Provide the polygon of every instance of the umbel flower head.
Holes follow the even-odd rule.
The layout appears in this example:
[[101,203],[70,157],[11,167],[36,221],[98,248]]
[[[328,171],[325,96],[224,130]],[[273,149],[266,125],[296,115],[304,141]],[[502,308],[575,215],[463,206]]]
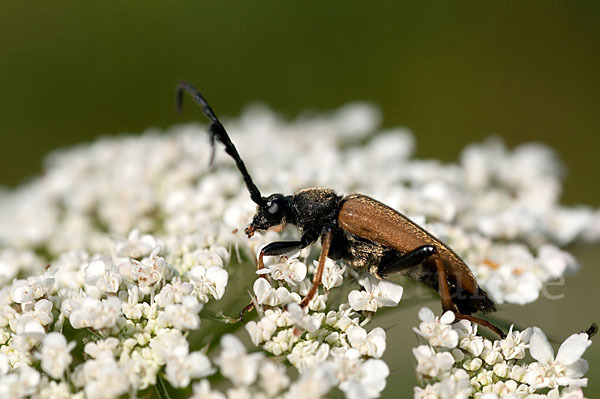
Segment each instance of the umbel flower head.
[[[265,258],[265,266],[253,281],[238,281],[242,268],[253,269],[256,252],[266,243],[295,235],[294,229],[258,233],[250,240],[238,232],[251,220],[255,208],[230,157],[218,153],[211,171],[207,167],[211,153],[203,125],[183,125],[164,131],[150,130],[141,135],[106,138],[49,155],[43,175],[17,188],[0,190],[0,398],[101,398],[173,396],[201,398],[319,398],[339,390],[348,398],[374,398],[383,395],[390,370],[385,361],[389,330],[369,325],[381,309],[402,305],[403,286],[361,275],[342,262],[326,259],[322,287],[305,309],[298,304],[311,288],[318,245],[297,253]],[[598,240],[600,211],[587,207],[565,207],[558,204],[562,171],[551,150],[541,145],[525,145],[509,150],[498,138],[468,146],[455,164],[411,158],[415,138],[405,129],[378,130],[379,113],[372,107],[353,103],[334,112],[290,122],[282,120],[265,108],[253,108],[226,124],[257,184],[266,192],[291,192],[306,187],[329,187],[341,194],[361,192],[403,212],[453,248],[469,265],[481,285],[497,303],[525,304],[535,300],[546,281],[577,269],[577,262],[562,247],[579,239]],[[421,323],[415,331],[422,344],[413,349],[420,386],[414,392],[416,398],[552,398],[583,397],[587,364],[581,357],[591,341],[581,334],[568,338],[555,355],[541,330],[510,331],[505,339],[493,342],[482,337],[471,323],[424,309],[419,312]],[[221,328],[206,327],[215,320],[228,322],[250,299],[250,292],[257,315],[227,328],[238,333],[226,336]]]
[[[481,398],[485,399],[514,398],[536,399],[583,398],[582,387],[587,386],[587,378],[582,378],[587,370],[588,362],[580,357],[591,344],[590,337],[587,333],[572,334],[562,343],[555,358],[551,346],[542,330],[536,327],[529,328],[522,332],[510,330],[504,339],[493,341],[477,336],[477,326],[472,326],[466,319],[452,325],[443,321],[451,312],[446,313],[439,319],[432,320],[433,314],[429,309],[423,308],[419,313],[422,322],[419,330],[414,329],[425,341],[412,351],[417,361],[417,373],[424,387],[416,387],[414,391],[414,399],[445,398]],[[451,336],[458,339],[447,339]]]

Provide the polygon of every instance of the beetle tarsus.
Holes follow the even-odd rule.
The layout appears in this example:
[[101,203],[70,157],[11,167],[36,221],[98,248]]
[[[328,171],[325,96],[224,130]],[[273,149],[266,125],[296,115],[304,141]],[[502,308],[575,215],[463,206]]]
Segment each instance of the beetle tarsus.
[[506,338],[506,335],[501,328],[498,327],[486,320],[470,315],[465,315],[461,313],[454,311],[456,319],[462,319],[470,321],[478,324],[491,330],[495,333],[502,339]]
[[242,309],[239,313],[239,315],[237,319],[235,319],[235,321],[236,323],[242,321],[245,313],[252,311],[254,307],[254,301],[252,301]]

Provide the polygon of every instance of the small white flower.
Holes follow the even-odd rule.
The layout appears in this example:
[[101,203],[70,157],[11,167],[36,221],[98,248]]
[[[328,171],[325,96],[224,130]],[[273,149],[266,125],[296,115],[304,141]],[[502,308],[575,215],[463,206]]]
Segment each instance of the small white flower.
[[195,297],[189,296],[185,296],[181,304],[175,304],[167,305],[162,313],[160,313],[159,322],[163,321],[176,328],[183,331],[198,329],[200,325],[200,319],[198,315],[199,312],[202,308],[202,306]]
[[484,340],[484,347],[482,352],[480,356],[488,365],[493,365],[504,360],[502,354],[501,347],[500,349],[499,341],[492,342],[488,340]]
[[190,294],[191,294],[194,289],[194,285],[188,282],[183,281],[182,282],[180,278],[176,277],[170,281],[172,282],[165,285],[160,291],[159,295],[155,296],[155,300],[158,305],[162,307],[173,304],[182,303],[183,299]]
[[156,357],[156,362],[161,365],[166,364],[166,357],[169,353],[174,352],[177,347],[181,346],[188,347],[189,345],[187,340],[182,331],[176,329],[162,328],[157,330],[156,336],[151,339],[149,343],[149,346]]
[[323,317],[318,317],[318,315],[324,316],[321,314],[314,314],[312,315],[308,314],[308,310],[306,308],[302,308],[299,304],[295,303],[290,303],[287,308],[287,312],[289,313],[290,317],[296,325],[300,328],[309,332],[314,332],[320,327],[322,323]]
[[[343,275],[346,269],[346,266],[341,267],[337,265],[337,263],[329,258],[326,258],[322,279],[322,283],[323,287],[327,290],[331,290],[332,288],[337,287],[341,285],[343,281]],[[318,265],[318,261],[314,261],[315,267]]]
[[307,273],[307,266],[294,257],[281,256],[279,259],[279,263],[269,264],[271,263],[266,263],[264,268],[260,269],[256,273],[260,275],[269,274],[273,279],[285,281],[290,285],[295,286],[299,282],[303,281]]
[[38,389],[38,399],[73,399],[74,395],[71,393],[71,388],[68,382],[63,381],[59,382],[55,381],[42,381]]
[[140,288],[146,289],[156,284],[163,279],[171,279],[172,268],[163,257],[159,256],[161,250],[161,246],[156,246],[152,251],[147,259],[145,258],[140,261],[130,257],[129,263],[124,263],[119,266],[119,273],[125,277],[137,283]]
[[458,333],[459,341],[458,346],[462,349],[466,351],[474,356],[479,356],[482,352],[484,348],[484,341],[483,337],[477,335],[477,325],[473,324],[469,321],[465,320],[461,320],[453,325],[454,330]]
[[571,386],[564,388],[559,394],[558,387],[549,392],[547,398],[550,399],[585,399],[583,392],[581,387],[575,386]]
[[269,340],[265,342],[263,347],[266,351],[278,356],[290,351],[295,343],[298,342],[299,338],[294,332],[295,328],[287,328],[289,329],[282,330],[278,332]]
[[444,377],[439,383],[435,384],[441,398],[456,399],[471,399],[473,392],[473,390],[468,373],[464,370],[458,369],[454,369]]
[[369,359],[363,362],[359,354],[356,350],[350,349],[342,355],[336,357],[335,360],[338,367],[337,377],[341,380],[339,387],[349,399],[364,399],[377,398],[386,386],[386,379],[389,374],[389,369],[384,361],[377,359]]
[[351,346],[358,351],[361,355],[379,358],[382,356],[386,348],[386,335],[384,330],[379,327],[375,328],[367,334],[366,330],[358,326],[353,326],[348,329],[346,333]]
[[453,348],[458,344],[458,334],[452,327],[455,317],[454,313],[451,311],[446,311],[440,318],[436,317],[432,311],[428,308],[424,307],[420,309],[418,316],[421,320],[419,329],[413,328],[416,333],[428,339],[430,346]]
[[185,276],[189,278],[194,284],[201,300],[204,302],[208,301],[208,294],[212,295],[215,299],[219,300],[223,297],[228,281],[228,272],[221,267],[217,266],[212,266],[206,267],[198,265],[193,267]]
[[326,324],[340,330],[344,332],[350,327],[354,325],[358,325],[358,318],[352,318],[353,309],[348,304],[344,304],[340,306],[339,311],[329,311],[326,316],[325,320]]
[[115,297],[111,297],[102,300],[86,297],[81,303],[78,309],[74,310],[70,315],[69,319],[73,328],[79,329],[88,327],[98,330],[109,328],[115,325],[119,316],[121,315],[121,301]]
[[18,280],[13,283],[11,295],[13,301],[20,304],[32,301],[48,294],[53,289],[55,282],[54,277],[48,274],[43,274],[45,275],[31,277],[26,280]]
[[109,356],[103,356],[98,359],[92,359],[87,361],[83,364],[82,371],[83,387],[87,398],[92,399],[106,399],[117,398],[127,392],[128,386],[127,376],[122,372],[119,366],[113,357]]
[[120,344],[120,342],[117,338],[113,337],[109,337],[105,339],[92,342],[88,342],[84,347],[84,352],[93,358],[98,359],[104,356],[114,357]]
[[145,308],[149,305],[146,303],[140,303],[144,296],[138,286],[133,284],[128,284],[127,288],[127,292],[123,291],[119,291],[119,297],[122,303],[122,311],[125,316],[126,317],[131,320],[139,320],[143,316]]
[[513,331],[513,325],[511,325],[507,334],[505,338],[501,340],[499,344],[502,351],[503,356],[506,360],[517,359],[523,359],[525,356],[525,349],[529,347],[528,343],[533,329],[528,328],[522,332],[517,331]]
[[577,260],[569,253],[560,249],[553,245],[546,244],[541,246],[538,252],[538,261],[545,272],[548,279],[557,278],[564,275],[567,273],[574,273],[579,267]]
[[416,368],[417,372],[429,377],[436,377],[441,374],[441,373],[450,369],[454,363],[454,360],[451,354],[447,352],[436,353],[430,346],[425,345],[421,345],[416,348],[413,348],[413,354],[417,360],[418,363]]
[[286,288],[282,287],[276,288],[278,289],[273,288],[265,278],[258,278],[254,283],[253,290],[256,296],[258,304],[261,304],[271,306],[283,305],[289,302],[291,298],[290,293]]
[[60,379],[72,361],[72,357],[69,352],[75,347],[76,343],[74,342],[67,343],[66,338],[61,333],[55,332],[51,332],[44,338],[41,351],[39,355],[41,362],[41,366],[44,371],[53,378]]
[[119,289],[120,285],[122,281],[122,277],[119,273],[117,267],[113,265],[109,259],[105,258],[103,259],[98,259],[90,262],[84,269],[85,277],[85,283],[88,285],[93,286],[99,289],[101,293],[116,293]]
[[325,362],[313,368],[307,369],[302,371],[299,378],[291,385],[284,399],[319,399],[324,397],[338,382],[335,373],[335,366],[330,362]]
[[195,383],[192,388],[193,388],[193,393],[190,399],[227,399],[223,393],[211,389],[209,381],[203,378],[199,383]]
[[290,380],[286,373],[286,370],[284,366],[271,361],[265,361],[260,365],[259,372],[259,377],[260,375],[259,383],[262,388],[269,397],[273,397],[290,385]]
[[139,259],[150,254],[151,252],[157,245],[156,239],[151,235],[147,234],[141,235],[140,230],[138,229],[133,229],[129,234],[126,240],[116,240],[115,245],[115,252],[118,257],[131,258]]
[[277,328],[275,321],[268,317],[263,317],[258,322],[252,321],[246,323],[245,327],[251,338],[253,343],[257,345],[261,344],[270,339],[275,332]]
[[10,366],[9,360],[7,356],[5,354],[1,353],[0,354],[0,376],[1,376],[8,373]]
[[172,352],[165,354],[167,361],[165,370],[168,381],[176,388],[183,388],[189,385],[191,379],[204,377],[214,373],[209,360],[205,355],[200,352],[196,352],[188,353],[188,348],[185,346],[177,346]]
[[329,345],[325,343],[320,343],[317,341],[301,341],[294,346],[291,353],[286,357],[297,369],[303,369],[313,367],[320,363],[324,362],[328,357],[330,349]]
[[529,370],[524,377],[526,382],[535,388],[554,388],[558,386],[587,386],[587,378],[581,378],[588,369],[588,364],[586,360],[580,358],[588,347],[591,345],[591,341],[586,333],[573,334],[566,339],[561,345],[555,358],[554,352],[543,331],[534,326],[530,341],[530,354],[537,362],[530,365]]
[[238,338],[232,335],[228,334],[221,337],[221,352],[216,362],[220,368],[221,374],[228,378],[237,386],[247,386],[253,383],[256,379],[258,371],[259,365],[263,357],[262,353],[256,353],[248,354],[245,348]]
[[544,284],[539,276],[530,271],[523,271],[519,269],[511,269],[507,267],[502,267],[492,273],[484,284],[485,288],[491,297],[496,303],[501,304],[505,302],[514,303],[522,305],[535,301],[539,296],[539,292]]
[[353,290],[348,295],[348,301],[351,307],[355,310],[360,311],[362,310],[374,312],[380,307],[389,306],[396,306],[400,301],[403,291],[403,287],[387,281],[376,280],[370,277],[366,277],[359,280],[359,284],[363,286],[365,290],[361,291]]
[[33,338],[40,339],[45,335],[45,327],[55,320],[52,314],[53,303],[46,299],[41,299],[34,303],[32,301],[22,305],[21,304],[23,312],[20,317],[16,318],[11,324],[17,334],[23,334]]
[[40,383],[41,377],[40,373],[37,370],[25,365],[18,368],[15,373],[8,374],[0,377],[0,397],[5,398],[12,398],[19,399],[33,396],[35,393]]
[[437,383],[433,385],[428,385],[424,388],[418,387],[414,387],[413,391],[414,393],[413,399],[440,399],[440,393],[438,389],[441,384]]

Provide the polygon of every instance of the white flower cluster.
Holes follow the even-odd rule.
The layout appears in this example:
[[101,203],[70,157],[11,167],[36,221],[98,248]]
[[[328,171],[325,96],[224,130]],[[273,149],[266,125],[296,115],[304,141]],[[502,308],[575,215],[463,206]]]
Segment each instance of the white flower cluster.
[[[347,303],[342,303],[335,311],[328,306],[328,294],[331,288],[341,285],[345,269],[327,258],[323,274],[324,293],[313,298],[306,309],[298,305],[312,286],[310,279],[306,277],[308,267],[296,255],[291,257],[267,257],[266,267],[257,272],[264,276],[269,276],[272,281],[262,277],[257,279],[254,284],[255,301],[261,316],[258,321],[250,321],[245,326],[254,344],[259,345],[267,352],[275,356],[283,356],[302,373],[314,373],[318,370],[328,370],[334,374],[330,379],[350,398],[377,398],[385,386],[389,370],[381,358],[386,348],[386,334],[382,328],[377,327],[368,332],[361,325],[358,311],[375,312],[379,306],[397,306],[402,294],[402,287],[388,282],[365,278],[360,281],[366,290],[349,292]],[[272,286],[279,283],[277,288]]]
[[[400,286],[359,275],[338,261],[326,260],[322,288],[305,310],[298,305],[311,288],[316,250],[265,259],[266,265],[253,285],[248,282],[260,318],[246,324],[246,331],[263,352],[249,354],[234,337],[223,337],[219,357],[209,360],[212,344],[199,348],[190,338],[190,331],[202,330],[201,313],[206,304],[223,299],[231,275],[231,252],[241,259],[253,259],[261,245],[282,238],[279,232],[258,233],[249,241],[241,232],[252,216],[255,208],[231,159],[219,150],[212,170],[207,168],[211,150],[204,125],[175,126],[167,132],[149,131],[142,135],[109,138],[54,153],[48,158],[44,175],[17,188],[0,190],[0,397],[85,398],[132,396],[168,382],[174,390],[192,385],[196,398],[282,397],[319,398],[337,387],[349,398],[378,397],[384,388],[389,371],[382,358],[387,344],[383,328],[364,329],[371,316],[382,307],[398,305],[403,292]],[[464,258],[495,302],[527,303],[536,299],[544,283],[578,267],[574,259],[560,247],[579,239],[600,239],[600,211],[585,207],[563,207],[558,204],[561,170],[549,149],[539,145],[525,145],[509,151],[498,139],[467,147],[457,164],[412,159],[413,136],[402,128],[377,132],[378,112],[369,106],[352,104],[328,115],[285,122],[264,108],[253,108],[237,119],[225,123],[262,193],[289,192],[310,186],[330,187],[341,193],[362,192],[405,213],[446,242]],[[438,322],[429,316],[431,325],[418,331],[431,342],[434,360],[417,368],[443,376],[450,359],[433,345],[451,345],[462,322],[450,328],[447,315]],[[530,365],[530,379],[548,381],[547,390],[565,385],[552,364],[565,360],[559,355],[552,361],[540,350],[537,368]],[[358,282],[343,301],[331,293],[344,282]],[[225,394],[210,387],[222,376],[232,383]],[[283,360],[301,372],[294,382],[286,375]],[[219,309],[226,314],[237,314],[237,308]],[[568,379],[581,363],[573,362]],[[453,384],[462,386],[462,379],[456,377]],[[530,387],[546,382],[526,382]],[[295,234],[291,228],[281,234]]]
[[587,378],[582,378],[588,369],[587,361],[580,358],[591,343],[590,338],[586,333],[574,334],[567,338],[560,347],[556,356],[543,331],[536,327],[529,328],[521,332],[510,329],[505,339],[491,341],[477,335],[477,327],[464,319],[454,324],[454,314],[450,311],[437,318],[429,308],[422,308],[419,313],[421,321],[419,328],[414,329],[417,334],[424,339],[425,343],[412,350],[417,362],[417,373],[424,386],[414,388],[414,399],[458,399],[463,398],[492,399],[569,399],[584,398],[581,388],[587,385]]
[[[75,259],[87,259],[76,266],[58,261],[44,274],[14,281],[0,290],[0,397],[20,398],[29,396],[36,397],[68,398],[72,396],[71,385],[80,390],[78,394],[90,398],[111,398],[143,390],[156,384],[157,377],[162,371],[173,387],[187,387],[190,381],[214,373],[211,363],[202,352],[191,352],[184,332],[200,328],[199,312],[210,297],[220,299],[227,283],[228,273],[214,262],[199,264],[182,273],[160,256],[161,246],[136,246],[135,241],[139,234],[135,231],[129,235],[127,244],[123,241],[114,242],[114,250],[128,245],[134,248],[138,259],[118,256],[118,249],[111,255],[78,254]],[[74,365],[71,352],[76,345],[75,341],[67,342],[66,324],[73,330],[86,329],[83,350],[85,361]],[[228,253],[222,247],[203,248],[215,257]],[[206,271],[217,267],[221,272],[199,273],[199,268]],[[219,264],[228,262],[225,257]],[[187,268],[179,264],[179,270]]]

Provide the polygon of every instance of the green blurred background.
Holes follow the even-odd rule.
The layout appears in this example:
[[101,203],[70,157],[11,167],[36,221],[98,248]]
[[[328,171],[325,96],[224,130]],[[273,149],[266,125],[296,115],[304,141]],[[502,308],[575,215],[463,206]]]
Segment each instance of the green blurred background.
[[[147,1],[117,1],[3,2],[0,14],[0,131],[0,184],[14,185],[41,172],[44,153],[101,135],[134,132],[200,118],[200,113],[188,111],[179,117],[174,111],[174,84],[185,77],[200,87],[220,115],[236,115],[248,103],[259,99],[290,118],[305,109],[328,110],[353,100],[367,100],[381,106],[385,126],[405,125],[417,133],[417,156],[453,161],[466,144],[496,133],[512,146],[527,141],[543,141],[554,147],[568,168],[563,201],[600,206],[599,163],[600,139],[600,3],[591,1],[405,1],[364,2],[360,1],[165,2]],[[572,248],[585,267],[563,287],[552,287],[551,292],[566,294],[562,301],[541,300],[528,307],[504,306],[499,316],[526,325],[538,325],[559,338],[586,328],[590,321],[598,320],[599,245]],[[416,341],[409,327],[416,322],[416,308],[389,313],[379,321],[388,329],[389,347],[385,357],[393,371],[385,396],[411,397],[414,374],[412,354],[409,349]],[[595,343],[585,356],[590,362],[588,398],[600,394],[600,344]]]

